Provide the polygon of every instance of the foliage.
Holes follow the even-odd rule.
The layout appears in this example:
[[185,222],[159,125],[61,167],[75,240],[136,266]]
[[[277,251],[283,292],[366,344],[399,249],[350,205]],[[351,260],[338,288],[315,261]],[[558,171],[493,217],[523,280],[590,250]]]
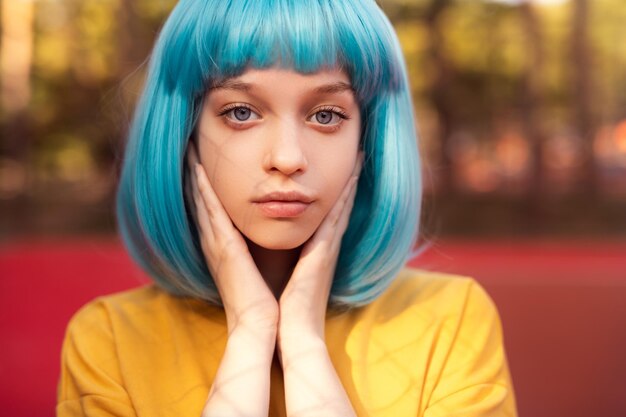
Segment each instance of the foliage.
[[[621,138],[612,127],[626,117],[626,3],[622,0],[588,0],[589,9],[587,38],[590,48],[589,62],[577,62],[572,52],[572,0],[558,6],[543,7],[533,5],[540,45],[534,43],[521,5],[494,1],[464,0],[381,0],[380,4],[394,23],[405,53],[415,100],[427,167],[436,167],[449,156],[455,187],[445,193],[507,193],[512,187],[507,175],[517,175],[522,195],[532,192],[532,142],[524,125],[527,98],[524,94],[530,78],[541,86],[533,106],[540,116],[535,123],[547,138],[540,146],[549,149],[554,143],[565,144],[565,152],[583,153],[585,148],[575,144],[588,139],[574,129],[576,90],[573,74],[581,66],[590,70],[592,87],[591,110],[593,119],[605,134],[603,141],[615,141],[611,148],[624,153],[608,167],[598,166],[600,174],[610,168],[609,184],[595,184],[602,189],[623,190],[617,194],[626,197],[626,138]],[[0,200],[8,201],[29,191],[10,188],[20,183],[6,179],[18,172],[16,165],[32,174],[33,181],[43,178],[77,182],[105,178],[109,189],[99,197],[110,204],[116,179],[114,173],[118,166],[133,105],[140,91],[146,59],[156,34],[176,0],[40,0],[35,2],[35,20],[32,26],[34,45],[31,70],[31,99],[23,114],[17,116],[5,114],[0,121],[3,136],[0,154]],[[576,185],[563,186],[562,176],[575,182],[576,175],[551,173],[549,161],[538,161],[549,168],[541,174],[548,187],[541,192],[550,194],[576,191]],[[483,172],[475,178],[500,177],[493,187],[474,186],[471,179],[474,172]],[[536,68],[532,58],[538,47],[542,55],[542,68]],[[449,101],[442,106],[436,101],[442,87]],[[578,169],[581,157],[564,166],[568,169]],[[507,168],[511,160],[521,166],[517,171]],[[449,107],[450,119],[441,118],[445,106]],[[445,83],[441,84],[442,68],[447,68]],[[434,60],[433,44],[441,61]],[[437,192],[436,180],[432,180],[432,192]],[[451,135],[442,136],[446,126]],[[508,156],[501,158],[504,147]]]

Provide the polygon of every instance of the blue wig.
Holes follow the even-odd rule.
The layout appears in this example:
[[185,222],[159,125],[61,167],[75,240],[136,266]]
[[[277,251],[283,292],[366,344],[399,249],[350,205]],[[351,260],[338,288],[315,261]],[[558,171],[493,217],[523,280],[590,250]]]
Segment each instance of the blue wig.
[[217,80],[240,75],[247,67],[264,68],[276,65],[309,74],[324,68],[342,68],[349,75],[362,115],[361,144],[366,156],[348,229],[344,235],[329,301],[331,305],[349,307],[364,305],[372,301],[385,290],[411,255],[417,238],[421,200],[420,169],[411,96],[400,44],[388,19],[373,0],[181,0],[166,21],[153,50],[144,89],[135,112],[128,139],[117,197],[117,215],[120,232],[131,255],[159,286],[174,294],[199,298],[221,305],[218,292],[206,265],[199,241],[197,226],[191,214],[190,199],[186,192],[186,150],[195,129],[206,90]]

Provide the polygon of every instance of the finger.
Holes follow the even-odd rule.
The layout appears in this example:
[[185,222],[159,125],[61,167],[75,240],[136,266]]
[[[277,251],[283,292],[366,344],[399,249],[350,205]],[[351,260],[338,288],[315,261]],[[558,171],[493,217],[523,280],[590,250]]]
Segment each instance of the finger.
[[194,143],[190,140],[187,147],[186,158],[186,168],[190,182],[192,186],[192,190],[197,187],[196,174],[195,176],[194,168],[197,163],[200,163],[195,147]]
[[192,219],[193,224],[197,226],[199,225],[198,213],[197,212],[198,208],[195,197],[193,187],[192,181],[192,177],[189,173],[186,177],[184,188],[185,204],[189,205],[188,210],[190,215]]
[[364,155],[362,151],[359,151],[354,166],[352,174],[350,178],[346,184],[341,194],[332,210],[334,219],[333,224],[336,225],[340,218],[341,214],[344,210],[345,204],[349,201],[351,197],[351,193],[354,191],[356,183],[360,174],[363,162]]
[[358,155],[355,164],[355,166],[352,175],[357,177],[359,176],[363,166],[364,160],[364,152],[359,150]]
[[189,171],[190,177],[196,189],[197,189],[197,180],[195,172],[195,168],[196,164],[200,164],[200,161],[194,145],[191,141],[188,146],[187,153],[187,168]]
[[197,175],[194,168],[196,164],[194,163],[195,164],[189,166],[189,174],[188,176],[192,194],[197,208],[198,208],[198,200],[200,197],[200,203],[204,204],[201,200],[201,195],[199,189],[197,177]]
[[[192,165],[194,168],[191,178],[193,179],[193,191],[194,199],[200,232],[200,241],[203,253],[205,257],[210,273],[215,279],[219,276],[219,272],[221,267],[219,257],[212,251],[219,246],[216,241],[216,229],[220,229],[216,224],[208,209],[199,186],[198,169],[195,167],[201,167],[201,165],[197,165]],[[219,291],[219,284],[216,280],[216,282]],[[209,188],[211,188],[209,183]]]
[[186,167],[187,169],[190,174],[194,174],[194,168],[197,163],[200,163],[198,155],[196,151],[194,143],[190,140],[187,146],[186,157]]
[[211,226],[211,220],[207,209],[202,197],[200,190],[198,189],[198,185],[195,173],[190,176],[192,179],[191,181],[192,193],[195,206],[195,212],[197,219],[197,223],[200,230],[200,234],[207,239],[210,244],[214,239],[213,229]]
[[204,168],[199,164],[195,165],[199,191],[213,228],[217,229],[216,233],[221,233],[230,236],[234,230],[234,227],[231,220],[218,198],[206,175]]
[[196,149],[195,144],[192,140],[190,140],[187,147],[187,155],[189,166],[191,168],[195,167],[195,164],[200,162],[199,159]]
[[340,204],[336,205],[333,209],[333,226],[337,226],[340,221],[342,217],[345,217],[346,208],[348,207],[351,198],[356,187],[355,186],[357,180],[357,176],[352,176],[348,182],[340,197],[339,202]]
[[336,230],[335,234],[338,234],[339,240],[344,233],[347,228],[352,210],[354,205],[355,198],[357,190],[358,177],[352,177],[352,185],[348,196],[343,208],[338,222],[336,226]]
[[217,271],[214,267],[212,260],[214,258],[211,254],[210,250],[215,246],[215,238],[208,213],[200,196],[199,192],[195,192],[194,200],[195,202],[197,217],[197,222],[199,233],[201,248],[205,258],[207,266],[213,277]]
[[354,177],[352,179],[353,183],[348,197],[344,204],[341,212],[340,217],[334,229],[334,233],[331,242],[331,250],[338,250],[341,243],[342,238],[346,230],[349,223],[350,217],[354,203],[357,187],[358,178]]
[[[341,230],[341,235],[344,232],[350,217],[351,211],[353,207],[356,194],[357,187],[359,176],[361,172],[364,160],[364,152],[360,150],[355,161],[355,165],[350,182],[351,181],[348,188],[350,189],[347,197],[343,204],[344,205],[341,211],[340,216],[338,220],[337,225],[338,230]],[[345,222],[345,226],[343,228],[341,224],[343,222]]]
[[351,189],[348,197],[345,202],[335,229],[340,239],[347,228],[353,207],[358,186],[358,180],[364,161],[364,152],[360,151],[358,155],[353,173]]
[[197,156],[193,142],[190,140],[187,145],[183,167],[184,167],[184,191],[185,203],[189,205],[188,208],[194,224],[202,236],[201,225],[202,227],[198,214],[198,210],[203,206],[198,204],[198,198],[199,194],[197,190],[197,184],[193,168],[197,160]]
[[334,219],[332,223],[334,227],[335,233],[336,235],[338,231],[341,236],[348,224],[356,193],[358,178],[362,168],[363,160],[363,153],[361,150],[356,159],[353,171],[352,176],[343,191],[342,194],[338,200],[339,206],[335,208],[337,212],[333,213]]
[[194,165],[196,181],[198,188],[199,194],[201,198],[202,202],[206,209],[208,213],[210,218],[214,217],[217,211],[218,204],[218,200],[202,165],[198,163]]
[[316,234],[315,240],[322,239],[331,239],[335,237],[338,224],[342,216],[349,216],[350,213],[345,213],[346,204],[351,196],[356,183],[357,177],[352,176],[349,180],[337,201],[320,226]]

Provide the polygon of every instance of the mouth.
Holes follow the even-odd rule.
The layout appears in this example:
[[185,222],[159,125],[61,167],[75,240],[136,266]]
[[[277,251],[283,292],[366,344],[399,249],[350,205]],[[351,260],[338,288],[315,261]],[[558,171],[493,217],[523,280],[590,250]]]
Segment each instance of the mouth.
[[313,201],[312,198],[302,193],[295,191],[277,191],[265,195],[254,201],[254,202],[265,216],[273,218],[292,218],[297,217],[304,213]]
[[267,216],[273,218],[291,218],[300,216],[309,207],[310,203],[306,203],[297,201],[270,201],[266,202],[262,202],[256,203],[261,211]]

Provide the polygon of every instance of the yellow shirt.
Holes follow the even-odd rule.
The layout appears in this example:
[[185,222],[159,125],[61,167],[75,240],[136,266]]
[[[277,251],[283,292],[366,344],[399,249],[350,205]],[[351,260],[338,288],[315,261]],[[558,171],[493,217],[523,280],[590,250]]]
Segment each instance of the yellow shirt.
[[[516,404],[505,352],[500,318],[492,300],[478,283],[471,278],[405,269],[385,293],[369,305],[340,314],[329,312],[326,319],[326,342],[331,359],[358,416],[488,417],[517,416]],[[224,351],[227,336],[224,310],[195,299],[174,297],[152,285],[98,298],[80,309],[69,323],[63,345],[57,409],[57,417],[90,416],[199,417]],[[271,373],[270,416],[285,416],[284,387],[279,365],[274,364]]]

